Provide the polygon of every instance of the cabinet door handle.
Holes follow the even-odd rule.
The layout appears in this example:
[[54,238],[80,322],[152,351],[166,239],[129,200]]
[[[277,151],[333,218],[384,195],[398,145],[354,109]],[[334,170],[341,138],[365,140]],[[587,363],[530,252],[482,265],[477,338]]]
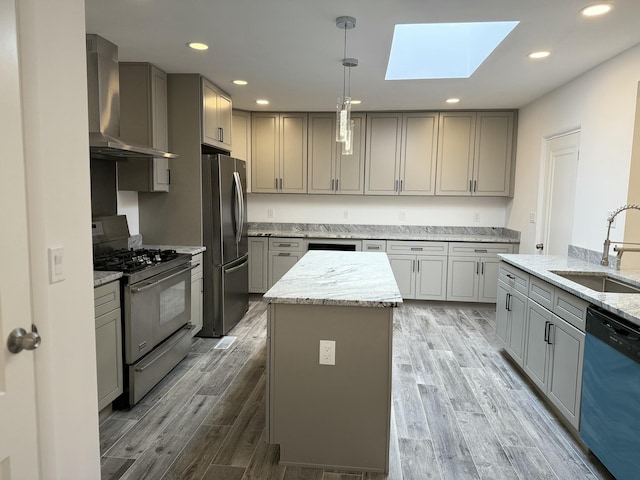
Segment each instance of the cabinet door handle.
[[171,183],[171,170],[169,169],[167,169],[168,181],[168,185],[172,184]]
[[545,341],[550,345],[552,345],[554,343],[551,341],[552,327],[554,327],[554,324],[550,322],[546,322],[548,323],[548,326],[545,327],[545,334],[546,332]]
[[469,191],[472,192],[472,180],[469,180]]
[[224,135],[223,134],[223,129],[222,127],[218,127],[218,140],[219,142],[223,142]]
[[476,262],[476,274],[479,275],[480,262]]
[[505,296],[505,310],[508,311],[508,306],[509,294],[508,292]]
[[334,191],[335,189],[334,187],[335,181],[334,179],[331,179],[331,190]]
[[395,182],[394,191],[397,192],[398,190],[398,180],[395,180]]
[[420,270],[420,264],[419,262],[421,261],[417,260],[416,261],[416,270],[419,274]]
[[278,190],[278,178],[273,179],[275,180],[275,189]]
[[474,180],[473,183],[473,192],[477,192],[477,180]]
[[548,343],[548,328],[550,324],[550,322],[549,321],[545,321],[544,334],[544,339],[545,343]]
[[412,271],[415,272],[415,260],[412,260]]
[[484,262],[481,262],[481,275],[484,275]]
[[336,191],[340,190],[339,189],[339,179],[336,179]]
[[399,191],[402,192],[403,190],[403,180],[400,180],[400,182]]
[[507,311],[511,312],[511,298],[512,296],[509,292],[507,295]]

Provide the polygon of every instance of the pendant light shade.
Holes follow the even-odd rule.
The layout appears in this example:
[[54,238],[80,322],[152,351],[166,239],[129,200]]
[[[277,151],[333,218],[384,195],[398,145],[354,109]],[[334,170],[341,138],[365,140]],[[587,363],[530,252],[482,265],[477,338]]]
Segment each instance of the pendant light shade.
[[342,60],[343,70],[343,88],[342,97],[338,97],[336,116],[336,141],[342,144],[342,155],[349,155],[353,153],[352,137],[354,125],[350,117],[351,110],[350,79],[351,67],[358,66],[358,58],[346,58],[347,44],[347,30],[355,28],[356,21],[355,17],[343,16],[336,18],[336,26],[344,31],[344,56]]

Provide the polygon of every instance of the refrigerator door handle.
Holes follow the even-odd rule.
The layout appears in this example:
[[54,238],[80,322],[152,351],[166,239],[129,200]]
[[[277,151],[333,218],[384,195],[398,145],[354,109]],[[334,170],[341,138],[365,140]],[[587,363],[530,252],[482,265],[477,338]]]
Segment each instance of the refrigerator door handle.
[[244,220],[244,205],[242,193],[242,186],[240,177],[239,173],[234,171],[233,175],[235,186],[236,206],[235,210],[236,222],[236,243],[239,243],[241,239]]

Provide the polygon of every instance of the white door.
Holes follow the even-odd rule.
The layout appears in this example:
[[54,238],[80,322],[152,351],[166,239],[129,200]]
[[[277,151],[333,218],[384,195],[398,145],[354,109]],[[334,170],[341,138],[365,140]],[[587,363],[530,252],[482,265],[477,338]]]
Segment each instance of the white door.
[[0,222],[3,232],[0,236],[0,261],[3,271],[11,274],[0,275],[0,392],[0,480],[39,478],[36,419],[34,371],[34,352],[26,351],[16,354],[10,353],[7,348],[7,339],[11,331],[20,326],[29,332],[31,328],[30,291],[26,201],[24,170],[18,53],[17,48],[15,0],[0,0],[0,104],[3,120],[0,130],[0,143],[3,147],[2,164],[0,178]]
[[568,246],[571,242],[575,196],[579,151],[580,132],[575,132],[548,140],[546,152],[545,213],[543,241],[544,248],[543,253],[550,255],[567,255]]

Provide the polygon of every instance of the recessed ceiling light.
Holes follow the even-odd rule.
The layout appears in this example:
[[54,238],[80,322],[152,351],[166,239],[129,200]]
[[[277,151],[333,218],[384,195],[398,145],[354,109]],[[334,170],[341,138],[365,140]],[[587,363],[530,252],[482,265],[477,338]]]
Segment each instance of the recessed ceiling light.
[[191,42],[187,44],[189,47],[195,50],[206,50],[210,47],[209,46],[203,43],[195,42]]
[[450,98],[446,100],[446,103],[455,104],[455,103],[459,103],[460,99],[458,98]]
[[351,104],[354,105],[359,105],[363,102],[360,100],[351,100]]
[[256,103],[260,105],[268,105],[269,103],[269,101],[265,99],[260,99],[256,100]]
[[550,52],[548,51],[537,51],[529,54],[528,57],[532,59],[541,59],[550,56]]
[[237,85],[241,85],[243,86],[248,84],[248,82],[243,80],[237,79],[239,80],[233,80],[233,83]]
[[584,8],[579,12],[584,16],[590,17],[597,16],[605,14],[609,12],[613,9],[613,4],[609,3],[596,3],[598,4],[593,4]]

